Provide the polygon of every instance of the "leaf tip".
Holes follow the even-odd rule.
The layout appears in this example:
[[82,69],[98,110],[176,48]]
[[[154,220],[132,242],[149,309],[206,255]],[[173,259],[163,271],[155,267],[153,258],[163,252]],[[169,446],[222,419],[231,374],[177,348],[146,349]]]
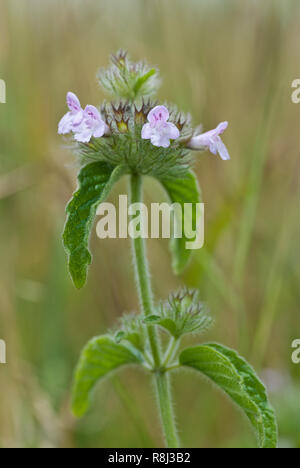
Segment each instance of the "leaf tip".
[[73,270],[71,265],[69,263],[69,270],[73,283],[77,290],[79,290],[83,288],[85,286],[87,277],[87,271],[85,270],[77,271],[79,270]]
[[85,401],[78,401],[76,395],[74,395],[72,403],[71,408],[73,414],[76,418],[80,418],[84,416],[87,411],[89,407],[89,403]]
[[181,261],[178,259],[174,259],[172,266],[174,274],[177,276],[179,276],[184,272],[186,265],[186,263]]

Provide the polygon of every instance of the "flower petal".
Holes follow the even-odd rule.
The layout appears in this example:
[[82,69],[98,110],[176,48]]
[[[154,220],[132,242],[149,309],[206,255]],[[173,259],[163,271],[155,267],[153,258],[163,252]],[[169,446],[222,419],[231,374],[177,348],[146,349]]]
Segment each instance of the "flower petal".
[[58,134],[62,134],[63,135],[68,133],[71,132],[73,124],[72,114],[69,112],[68,113],[64,115],[62,119],[60,121],[58,127]]
[[154,132],[151,137],[151,142],[153,145],[154,146],[158,147],[162,147],[166,148],[170,146],[170,142],[169,138],[165,135],[163,134],[162,136],[160,133],[156,132]]
[[223,122],[222,122],[218,125],[216,129],[216,133],[219,135],[223,133],[227,128],[228,127],[228,123],[229,122],[225,121]]
[[[218,151],[217,140],[214,138],[213,137],[210,141],[209,145],[209,149],[212,154],[216,155]],[[217,138],[219,138],[218,136]]]
[[98,121],[102,121],[101,115],[97,108],[96,107],[91,105],[87,105],[84,111],[84,118],[91,119]]
[[166,123],[169,118],[169,113],[168,109],[164,106],[155,106],[149,113],[147,118],[150,123],[150,124],[155,125],[159,123]]
[[228,122],[224,121],[226,122],[221,122],[216,128],[206,132],[201,135],[203,137],[207,137],[209,140],[214,139],[224,132],[228,126]]
[[81,124],[83,120],[84,116],[84,113],[82,109],[80,109],[80,110],[72,115],[73,128],[75,125],[75,127]]
[[190,141],[188,143],[188,147],[192,149],[199,150],[201,150],[210,145],[210,141],[208,132],[203,134],[192,137]]
[[147,123],[143,126],[141,134],[142,139],[150,139],[152,135],[153,131],[153,129],[149,123]]
[[174,140],[180,137],[180,132],[176,125],[170,122],[168,122],[166,123],[167,129],[168,129],[167,134],[169,138]]
[[81,110],[81,106],[80,102],[78,98],[74,93],[70,92],[68,92],[67,97],[67,104],[71,112],[77,112]]
[[219,138],[217,144],[217,149],[220,156],[222,160],[230,160],[230,156],[226,146],[225,145],[221,139],[222,138]]
[[93,129],[89,128],[86,124],[82,124],[78,129],[78,131],[74,133],[74,137],[76,141],[86,143],[90,141],[93,134]]
[[95,138],[99,138],[103,136],[105,132],[106,126],[106,124],[101,120],[94,130],[93,133],[93,135]]

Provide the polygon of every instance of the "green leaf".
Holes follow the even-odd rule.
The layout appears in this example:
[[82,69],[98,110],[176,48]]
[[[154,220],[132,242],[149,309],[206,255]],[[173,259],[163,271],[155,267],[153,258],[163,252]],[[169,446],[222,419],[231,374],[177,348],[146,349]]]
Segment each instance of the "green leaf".
[[88,409],[90,404],[90,399],[91,393],[97,382],[119,367],[130,364],[137,364],[143,362],[140,353],[130,345],[119,344],[111,337],[104,335],[93,339],[89,342],[82,352],[78,366],[75,375],[72,397],[72,407],[74,414],[78,417],[82,416]]
[[146,338],[145,333],[144,320],[142,316],[130,313],[122,316],[120,320],[120,329],[115,331],[114,338],[117,343],[121,343],[123,341],[127,341],[135,348],[141,352],[144,352],[145,348]]
[[68,216],[63,235],[64,246],[68,256],[68,260],[69,270],[74,283],[77,288],[83,287],[86,281],[88,264],[91,265],[92,257],[88,248],[88,244],[96,212],[98,206],[107,196],[113,185],[120,177],[123,173],[123,168],[120,166],[116,168],[106,163],[100,161],[89,164],[81,169],[78,177],[79,187],[73,196],[66,209]]
[[133,89],[135,97],[139,94],[139,92],[142,87],[149,79],[150,78],[156,74],[156,69],[152,68],[146,73],[142,76],[137,78],[136,82]]
[[265,388],[250,365],[234,351],[219,344],[210,343],[186,349],[180,355],[180,361],[181,365],[193,368],[201,372],[226,392],[236,404],[240,406],[248,417],[257,433],[260,448],[276,448],[277,444],[277,426],[274,412],[269,402]]
[[114,336],[116,343],[118,343],[119,344],[124,338],[125,340],[126,334],[124,331],[119,331],[115,334],[115,338]]
[[144,322],[146,324],[153,324],[153,323],[155,324],[160,322],[161,318],[159,315],[152,315],[145,317]]
[[[180,179],[172,180],[160,180],[167,193],[172,204],[175,203],[179,203],[183,209],[185,203],[195,204],[200,203],[200,188],[196,176],[191,170],[187,175]],[[171,250],[173,258],[173,268],[176,274],[180,274],[184,269],[190,258],[192,250],[186,249],[186,242],[193,241],[184,236],[184,229],[182,229],[183,234],[182,238],[178,239],[174,238],[171,242]],[[196,219],[195,210],[193,210],[193,217],[192,221],[194,227]],[[184,219],[181,220],[184,227]]]

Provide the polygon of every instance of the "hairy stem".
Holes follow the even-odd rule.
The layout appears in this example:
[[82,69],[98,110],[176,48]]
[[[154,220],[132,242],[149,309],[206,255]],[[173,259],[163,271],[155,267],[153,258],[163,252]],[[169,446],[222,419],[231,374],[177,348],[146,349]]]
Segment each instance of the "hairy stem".
[[[139,297],[142,309],[145,316],[153,315],[153,296],[151,284],[148,264],[146,256],[146,248],[144,238],[139,237],[133,240],[133,253]],[[147,331],[154,364],[156,368],[160,368],[160,349],[159,342],[155,326],[147,326]],[[134,174],[131,178],[131,203],[138,203],[142,202],[142,177]]]
[[180,444],[176,426],[174,412],[172,404],[171,395],[170,382],[169,375],[165,372],[162,373],[158,372],[155,376],[156,385],[159,402],[160,416],[163,429],[168,448],[179,448]]
[[[170,388],[169,378],[161,367],[160,343],[156,328],[152,325],[148,325],[147,330],[149,342],[154,364],[154,372],[158,398],[160,414],[164,433],[168,448],[175,448],[179,447],[179,441],[176,429],[175,420],[172,404]],[[141,306],[144,315],[148,316],[154,313],[153,295],[146,253],[146,246],[143,237],[136,237],[132,242],[133,255],[135,267],[137,284]],[[143,198],[142,195],[142,177],[138,175],[132,175],[130,184],[131,192],[131,203],[141,203]]]
[[168,348],[165,354],[163,361],[163,367],[166,367],[171,361],[175,353],[178,348],[179,342],[179,340],[172,337]]

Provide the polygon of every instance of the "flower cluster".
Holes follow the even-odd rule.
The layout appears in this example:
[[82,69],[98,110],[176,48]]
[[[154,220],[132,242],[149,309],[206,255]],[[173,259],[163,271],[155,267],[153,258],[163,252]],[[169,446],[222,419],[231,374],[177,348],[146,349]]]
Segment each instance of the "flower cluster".
[[[117,55],[112,57],[112,67],[100,75],[101,81],[106,90],[117,90],[120,98],[127,96],[121,104],[111,103],[113,118],[117,123],[117,128],[113,126],[105,111],[107,104],[103,106],[101,113],[95,106],[87,105],[83,111],[78,96],[71,92],[67,93],[67,105],[69,110],[61,120],[57,132],[64,135],[72,132],[76,141],[80,143],[87,144],[93,140],[93,144],[102,137],[114,137],[121,134],[128,135],[133,143],[137,138],[141,140],[150,140],[152,146],[156,148],[169,149],[180,149],[183,155],[184,151],[195,150],[199,151],[208,150],[214,155],[218,153],[223,160],[230,160],[228,151],[220,136],[228,126],[228,122],[222,122],[216,128],[200,135],[196,131],[188,133],[182,129],[187,127],[186,120],[183,125],[165,105],[150,104],[144,105],[144,98],[140,96],[141,91],[144,95],[152,94],[155,81],[153,77],[157,75],[157,69],[150,69],[142,63],[132,64],[125,53],[121,51]],[[130,116],[134,114],[135,118],[133,126],[129,124]],[[140,113],[136,111],[141,99],[143,103]],[[113,143],[116,151],[119,147],[114,138]],[[129,150],[132,154],[132,142]],[[166,152],[166,159],[170,154]]]

